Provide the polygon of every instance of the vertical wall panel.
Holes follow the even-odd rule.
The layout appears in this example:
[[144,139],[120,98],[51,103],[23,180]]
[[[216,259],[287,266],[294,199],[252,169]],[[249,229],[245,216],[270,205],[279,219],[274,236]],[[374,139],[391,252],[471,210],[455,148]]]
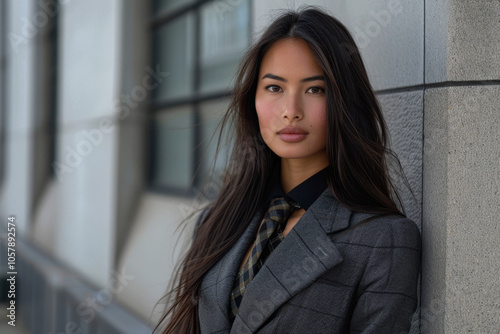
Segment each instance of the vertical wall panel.
[[60,41],[59,114],[60,114],[58,127],[60,134],[58,143],[57,158],[53,165],[56,169],[58,204],[58,218],[56,223],[55,256],[77,270],[93,282],[104,285],[112,271],[115,247],[116,196],[117,140],[118,135],[117,126],[118,116],[115,111],[116,104],[118,60],[118,36],[120,8],[118,1],[93,1],[69,1],[61,6]]

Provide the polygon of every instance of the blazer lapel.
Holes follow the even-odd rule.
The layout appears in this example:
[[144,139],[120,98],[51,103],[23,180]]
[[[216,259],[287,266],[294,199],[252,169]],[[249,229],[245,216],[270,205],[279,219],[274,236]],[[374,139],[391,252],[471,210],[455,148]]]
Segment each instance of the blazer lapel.
[[352,212],[340,204],[327,188],[313,204],[270,256],[247,288],[236,318],[232,327],[231,333],[255,333],[278,308],[295,295],[314,282],[317,278],[336,265],[342,262],[343,258],[335,245],[329,238],[328,234],[345,229],[349,226],[349,222]]
[[229,331],[231,327],[231,323],[228,316],[229,310],[229,300],[235,278],[245,254],[255,238],[256,230],[265,213],[260,209],[256,214],[243,234],[231,249],[206,273],[202,283],[201,290],[202,299],[200,299],[199,312],[202,327],[207,324],[209,328],[202,328],[203,333],[209,333]]

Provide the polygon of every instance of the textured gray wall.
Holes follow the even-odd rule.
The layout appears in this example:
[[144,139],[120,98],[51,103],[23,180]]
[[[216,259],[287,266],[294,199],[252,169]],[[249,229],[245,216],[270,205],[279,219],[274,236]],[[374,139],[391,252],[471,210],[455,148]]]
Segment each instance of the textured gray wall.
[[[421,230],[422,228],[422,155],[423,145],[422,141],[423,133],[423,89],[420,88],[413,91],[397,92],[390,92],[377,95],[384,113],[391,139],[391,148],[397,155],[403,169],[404,176],[400,176],[397,172],[392,174],[399,189],[405,211],[407,217],[415,221]],[[410,332],[412,334],[420,333],[419,308],[414,315]]]
[[461,332],[488,333],[497,331],[500,327],[500,284],[498,277],[500,262],[498,257],[500,230],[497,223],[500,216],[499,182],[500,168],[500,115],[498,111],[500,86],[454,87],[434,89],[426,92],[426,109],[425,132],[434,138],[425,142],[424,187],[424,272],[423,301],[429,312],[428,333],[457,333]]
[[426,83],[432,83],[448,81],[491,80],[498,80],[500,76],[500,19],[500,1],[433,0],[425,2],[425,63]]
[[406,187],[403,179],[396,176],[395,178],[398,184],[407,216],[416,222],[421,228],[422,204],[422,152],[423,108],[423,89],[401,93],[379,94],[378,99],[384,111],[385,117],[391,136],[391,147],[398,157],[402,166],[410,188]]
[[498,111],[500,91],[500,85],[487,86],[449,87],[427,90],[425,97],[425,134],[431,138],[424,143],[424,228],[423,307],[427,312],[422,314],[422,333],[497,333],[500,328],[500,283],[498,276],[500,265],[499,250],[500,229],[498,225],[500,214],[500,176],[500,115]]
[[[401,1],[403,10],[391,22],[379,39],[362,49],[390,129],[393,149],[398,154],[417,201],[408,192],[403,191],[403,199],[409,217],[421,224],[424,245],[423,252],[422,287],[420,318],[421,333],[500,333],[500,282],[497,277],[500,270],[499,246],[500,230],[497,223],[500,216],[500,94],[500,1],[482,1],[439,0],[426,2],[423,7]],[[383,54],[400,54],[395,49],[413,50],[413,54],[405,59],[410,69],[398,70],[399,62],[393,62],[392,70],[387,70],[391,57]],[[362,27],[370,21],[356,21],[354,28]],[[405,42],[398,42],[400,34],[406,37]],[[411,81],[407,73],[414,73]],[[418,332],[414,325],[412,333]],[[422,45],[420,35],[424,36]]]
[[500,229],[497,222],[500,217],[500,64],[500,1],[477,1],[441,0],[437,1],[426,1],[425,23],[425,70],[426,86],[424,100],[423,218],[423,240],[424,244],[423,265],[421,324],[421,333],[500,333],[500,282],[498,276],[500,270],[499,245]]

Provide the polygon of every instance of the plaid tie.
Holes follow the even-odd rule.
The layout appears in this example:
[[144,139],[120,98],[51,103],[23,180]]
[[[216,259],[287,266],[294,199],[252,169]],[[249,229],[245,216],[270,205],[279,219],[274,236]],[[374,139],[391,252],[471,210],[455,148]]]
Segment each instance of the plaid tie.
[[273,234],[278,226],[282,224],[288,219],[294,208],[282,197],[271,201],[268,211],[260,227],[250,255],[242,270],[238,274],[233,289],[230,300],[230,305],[233,315],[236,316],[240,304],[246,289],[248,285],[257,273],[259,269],[258,261],[270,238]]

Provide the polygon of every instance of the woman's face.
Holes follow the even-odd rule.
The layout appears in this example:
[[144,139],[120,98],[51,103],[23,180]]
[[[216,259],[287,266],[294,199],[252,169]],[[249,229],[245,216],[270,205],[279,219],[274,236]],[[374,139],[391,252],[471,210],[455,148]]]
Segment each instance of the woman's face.
[[268,147],[276,154],[283,159],[298,159],[309,164],[329,165],[326,153],[326,134],[327,130],[325,84],[323,72],[305,41],[298,39],[283,39],[274,43],[263,57],[259,73],[255,102],[261,134]]

